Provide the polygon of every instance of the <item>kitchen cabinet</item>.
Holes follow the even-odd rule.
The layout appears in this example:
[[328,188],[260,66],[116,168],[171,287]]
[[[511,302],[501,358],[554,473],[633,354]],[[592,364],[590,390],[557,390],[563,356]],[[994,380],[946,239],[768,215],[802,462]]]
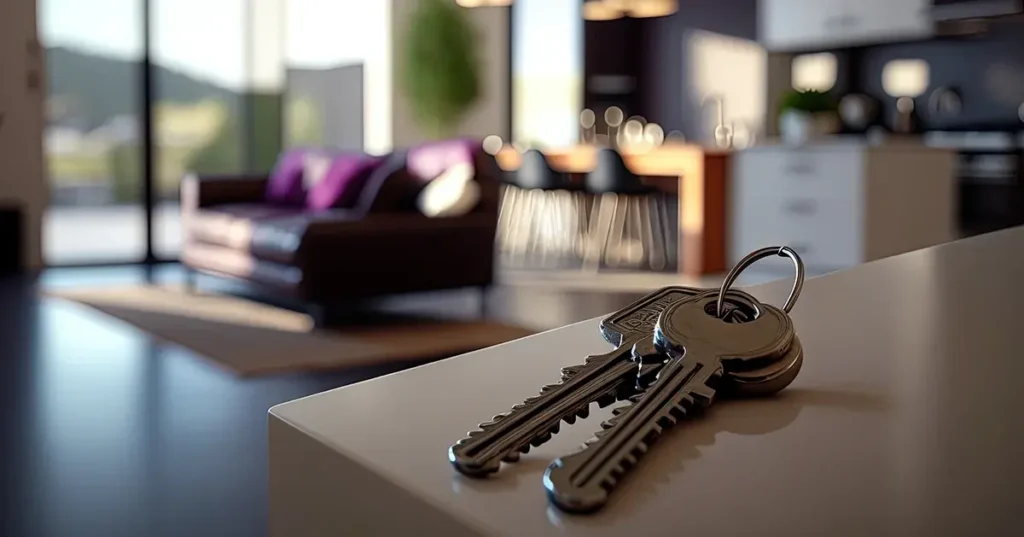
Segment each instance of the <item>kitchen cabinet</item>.
[[[808,269],[821,272],[846,268],[865,262],[950,241],[956,237],[956,184],[954,171],[955,155],[952,151],[932,149],[917,145],[902,145],[871,147],[859,142],[809,144],[805,147],[768,146],[752,148],[734,155],[731,181],[729,257],[732,264],[754,249],[776,244],[789,245],[800,253]],[[789,260],[780,259],[767,262],[767,267],[790,270]]]
[[933,24],[930,12],[930,0],[758,0],[759,40],[768,50],[808,50],[928,38],[933,32]]

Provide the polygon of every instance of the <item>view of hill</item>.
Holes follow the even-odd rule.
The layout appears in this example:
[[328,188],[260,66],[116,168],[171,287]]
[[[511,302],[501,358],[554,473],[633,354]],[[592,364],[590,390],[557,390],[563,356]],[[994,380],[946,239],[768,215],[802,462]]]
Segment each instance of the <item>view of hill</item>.
[[[141,107],[141,64],[138,62],[85,53],[64,47],[49,47],[46,51],[46,57],[50,98],[62,104],[64,111],[62,122],[69,121],[80,127],[90,129],[101,125],[114,116],[124,114],[137,114]],[[242,97],[237,93],[212,83],[206,82],[156,64],[154,75],[155,92],[157,100],[184,103],[213,98],[221,100],[233,108]]]

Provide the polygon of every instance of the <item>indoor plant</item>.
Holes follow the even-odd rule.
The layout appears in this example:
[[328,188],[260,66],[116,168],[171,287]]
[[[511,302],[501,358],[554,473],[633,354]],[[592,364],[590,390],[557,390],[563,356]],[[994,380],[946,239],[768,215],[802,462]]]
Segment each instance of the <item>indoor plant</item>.
[[476,30],[465,9],[448,0],[418,0],[408,19],[405,33],[403,63],[399,82],[402,93],[408,101],[416,121],[426,134],[435,139],[451,137],[465,114],[477,100],[480,94],[479,61],[476,54],[479,47]]
[[836,114],[836,106],[831,97],[828,93],[815,90],[793,90],[784,96],[779,106],[779,130],[784,140],[788,143],[803,143],[814,137],[835,133],[838,129],[838,118]]

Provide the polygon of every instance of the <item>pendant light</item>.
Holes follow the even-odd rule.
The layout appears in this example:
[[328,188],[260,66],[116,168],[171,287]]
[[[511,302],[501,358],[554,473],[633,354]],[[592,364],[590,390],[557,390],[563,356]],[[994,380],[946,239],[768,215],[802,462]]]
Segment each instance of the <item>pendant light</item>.
[[584,2],[582,12],[584,20],[591,21],[605,21],[618,19],[624,17],[624,12],[615,3],[609,0],[590,0]]
[[678,0],[585,0],[583,7],[583,19],[590,21],[602,21],[613,20],[626,17],[635,18],[649,18],[666,16],[675,13],[678,9]]
[[678,9],[678,0],[629,0],[627,9],[628,16],[635,18],[648,18],[668,16],[675,13]]
[[509,7],[513,2],[513,0],[456,0],[456,4],[466,8],[489,7]]

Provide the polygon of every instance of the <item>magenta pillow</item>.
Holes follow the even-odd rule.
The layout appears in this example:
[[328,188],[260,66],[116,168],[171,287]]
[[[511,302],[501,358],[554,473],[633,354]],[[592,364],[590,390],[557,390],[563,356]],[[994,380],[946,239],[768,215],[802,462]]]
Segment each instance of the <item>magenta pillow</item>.
[[361,154],[355,155],[342,155],[335,157],[330,167],[321,180],[310,189],[306,198],[306,207],[315,210],[323,210],[331,208],[350,208],[354,206],[367,180],[380,163],[381,159]]
[[306,196],[303,183],[303,174],[305,158],[309,151],[305,149],[296,149],[285,152],[281,155],[269,177],[265,192],[265,199],[269,204],[285,206],[301,206],[305,200]]

